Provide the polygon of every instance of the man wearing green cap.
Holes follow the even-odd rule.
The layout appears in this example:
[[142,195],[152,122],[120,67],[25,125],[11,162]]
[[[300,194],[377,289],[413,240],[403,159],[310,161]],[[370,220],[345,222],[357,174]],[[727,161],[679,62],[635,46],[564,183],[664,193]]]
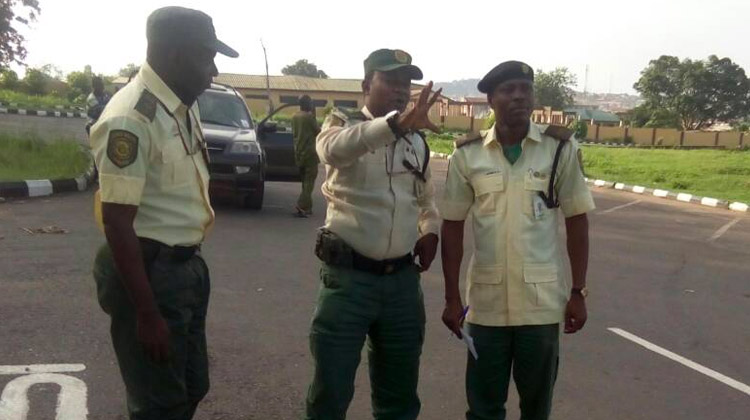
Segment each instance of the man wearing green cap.
[[320,291],[310,333],[310,346],[315,365],[314,377],[307,396],[307,420],[343,420],[354,392],[354,380],[364,342],[368,338],[368,348],[373,414],[377,420],[416,420],[420,409],[417,387],[420,355],[424,337],[425,314],[419,273],[428,269],[434,258],[438,241],[439,218],[434,203],[434,190],[428,165],[429,150],[418,129],[438,131],[426,114],[439,96],[439,91],[430,98],[431,82],[424,87],[415,106],[408,110],[411,82],[422,78],[422,71],[411,63],[411,55],[399,50],[380,49],[372,53],[364,62],[365,76],[362,86],[366,105],[360,110],[336,109],[326,118],[316,144],[318,155],[326,167],[326,179],[322,189],[328,203],[326,223],[319,233],[315,252],[322,262]]
[[121,374],[126,387],[130,420],[187,420],[192,418],[199,403],[209,390],[208,360],[205,326],[210,287],[208,268],[200,253],[200,246],[213,224],[214,214],[209,199],[207,157],[196,100],[217,74],[214,58],[217,52],[232,57],[239,55],[216,38],[211,18],[199,11],[177,7],[166,7],[152,12],[147,21],[147,61],[133,80],[113,97],[91,131],[91,143],[100,178],[95,211],[107,242],[98,252],[93,269],[101,307],[111,318],[111,335]]
[[[444,220],[442,228],[442,258],[446,289],[446,305],[442,321],[460,338],[464,311],[458,284],[463,251],[464,221],[471,215],[475,250],[467,273],[468,332],[474,341],[478,358],[468,354],[466,381],[468,405],[467,420],[503,420],[511,372],[520,396],[521,418],[527,420],[549,419],[553,390],[558,368],[559,324],[564,322],[564,332],[571,334],[583,328],[587,318],[585,301],[588,254],[588,224],[586,214],[595,207],[577,159],[578,147],[569,130],[556,126],[540,126],[529,121],[534,104],[533,71],[526,63],[511,61],[498,65],[481,80],[478,89],[485,94],[496,116],[496,124],[488,130],[459,140],[452,156],[440,211]],[[558,245],[558,207],[566,219],[567,249],[572,273],[568,272]]]

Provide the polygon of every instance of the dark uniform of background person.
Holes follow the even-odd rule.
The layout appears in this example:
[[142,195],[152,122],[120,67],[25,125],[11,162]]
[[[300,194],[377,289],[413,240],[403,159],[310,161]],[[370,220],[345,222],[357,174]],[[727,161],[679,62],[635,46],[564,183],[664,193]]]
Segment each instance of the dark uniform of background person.
[[320,130],[314,111],[311,98],[307,95],[303,95],[299,100],[300,111],[295,114],[292,119],[292,127],[294,143],[295,162],[300,172],[302,182],[301,191],[296,207],[295,217],[307,217],[312,214],[312,194],[317,176],[319,160],[315,148],[315,139]]
[[126,387],[128,408],[132,420],[191,419],[199,403],[209,390],[208,364],[205,325],[210,288],[208,267],[199,253],[201,244],[213,223],[214,215],[208,196],[207,157],[196,100],[217,74],[214,58],[217,52],[233,57],[239,54],[217,40],[211,18],[202,12],[178,7],[169,7],[155,10],[147,20],[148,59],[133,80],[115,95],[91,131],[91,143],[100,176],[100,188],[96,196],[96,212],[107,239],[96,256],[94,270],[100,305],[111,318],[111,335],[121,374]]
[[111,98],[110,94],[105,91],[103,81],[101,77],[95,76],[92,79],[92,91],[88,96],[86,102],[88,121],[85,128],[88,135],[90,133],[90,129],[97,121],[107,104]]
[[[594,209],[594,203],[579,164],[578,147],[569,130],[558,126],[541,126],[529,121],[534,103],[533,70],[523,62],[512,61],[499,64],[480,81],[477,89],[485,93],[497,119],[491,129],[458,141],[450,162],[440,213],[444,220],[442,231],[442,257],[446,288],[446,306],[442,321],[460,337],[463,309],[458,285],[463,249],[464,221],[471,215],[474,249],[467,276],[468,331],[474,340],[479,359],[467,356],[466,388],[469,410],[466,414],[467,420],[500,420],[505,418],[505,407],[511,371],[520,397],[521,419],[542,420],[549,418],[559,359],[559,324],[564,321],[566,333],[574,333],[583,328],[587,318],[585,302],[588,255],[588,225],[586,213]],[[572,271],[572,289],[558,235],[558,213],[565,216],[568,254]]]
[[438,130],[428,119],[427,112],[439,96],[439,92],[429,99],[432,82],[424,88],[415,107],[405,111],[410,99],[411,80],[422,79],[422,71],[411,63],[411,57],[403,51],[382,49],[372,53],[364,62],[365,78],[362,84],[366,106],[361,110],[335,110],[326,118],[316,144],[321,161],[326,164],[326,178],[322,191],[328,202],[326,222],[318,237],[316,253],[323,263],[320,271],[321,283],[318,301],[311,327],[310,346],[315,366],[314,378],[308,392],[306,420],[343,420],[354,393],[354,380],[365,338],[369,338],[368,350],[374,419],[414,420],[421,409],[417,391],[419,363],[424,337],[425,313],[419,273],[429,268],[434,258],[438,241],[439,218],[434,203],[434,193],[427,159],[429,151],[425,141],[415,130],[426,129]]

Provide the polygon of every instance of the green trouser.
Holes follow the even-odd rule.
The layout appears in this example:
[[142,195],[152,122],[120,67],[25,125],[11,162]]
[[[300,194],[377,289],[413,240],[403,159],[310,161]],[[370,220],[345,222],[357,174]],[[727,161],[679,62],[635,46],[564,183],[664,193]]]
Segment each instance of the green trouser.
[[298,167],[300,172],[302,183],[302,188],[297,203],[297,207],[302,210],[308,212],[312,210],[312,195],[315,185],[316,178],[318,173],[318,163],[317,159],[310,159],[308,162]]
[[424,339],[425,313],[419,273],[416,267],[412,265],[390,275],[379,275],[323,264],[320,273],[322,283],[311,329],[310,346],[315,365],[314,378],[307,395],[307,420],[343,420],[354,393],[354,380],[365,338],[369,336],[368,345],[372,405],[374,418],[378,420],[412,420],[417,418],[421,407],[417,392],[419,360]]
[[469,333],[473,338],[479,358],[475,360],[469,353],[468,358],[466,378],[466,387],[469,409],[466,415],[467,420],[504,420],[506,415],[505,404],[507,399],[511,369],[520,397],[521,420],[547,420],[550,414],[553,390],[557,375],[559,352],[559,324],[506,327],[491,327],[469,324]]
[[160,311],[170,330],[170,359],[164,363],[153,362],[146,354],[136,335],[136,314],[115,266],[111,250],[106,244],[99,251],[95,259],[94,272],[100,306],[111,318],[111,335],[121,374],[126,387],[130,420],[188,420],[192,418],[198,404],[207,393],[209,388],[208,362],[205,325],[210,289],[208,268],[202,258],[197,255],[184,262],[175,262],[161,253],[151,262],[146,262],[149,281]]

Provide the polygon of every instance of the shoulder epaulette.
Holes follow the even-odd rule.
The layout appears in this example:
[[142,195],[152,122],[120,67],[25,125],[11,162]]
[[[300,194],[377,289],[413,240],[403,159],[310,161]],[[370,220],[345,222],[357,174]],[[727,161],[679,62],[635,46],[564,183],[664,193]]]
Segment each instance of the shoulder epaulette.
[[550,125],[544,130],[543,134],[550,136],[557,139],[561,141],[568,141],[573,136],[574,132],[566,127],[557,125]]
[[344,121],[364,121],[368,118],[359,110],[353,108],[337,107],[332,110],[332,114],[338,118]]
[[156,112],[158,100],[152,93],[144,89],[142,92],[140,97],[134,108],[137,111],[145,117],[150,121],[153,122]]
[[460,148],[466,145],[474,142],[483,139],[482,133],[470,133],[456,139],[455,144],[455,148]]

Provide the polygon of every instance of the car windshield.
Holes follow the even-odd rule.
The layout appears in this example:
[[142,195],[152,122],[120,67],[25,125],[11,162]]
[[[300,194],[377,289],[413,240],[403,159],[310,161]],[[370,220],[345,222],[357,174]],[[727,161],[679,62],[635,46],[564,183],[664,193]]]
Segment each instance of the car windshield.
[[245,129],[249,129],[253,128],[253,124],[246,107],[241,98],[233,95],[206,90],[198,99],[199,109],[202,123],[229,126]]

